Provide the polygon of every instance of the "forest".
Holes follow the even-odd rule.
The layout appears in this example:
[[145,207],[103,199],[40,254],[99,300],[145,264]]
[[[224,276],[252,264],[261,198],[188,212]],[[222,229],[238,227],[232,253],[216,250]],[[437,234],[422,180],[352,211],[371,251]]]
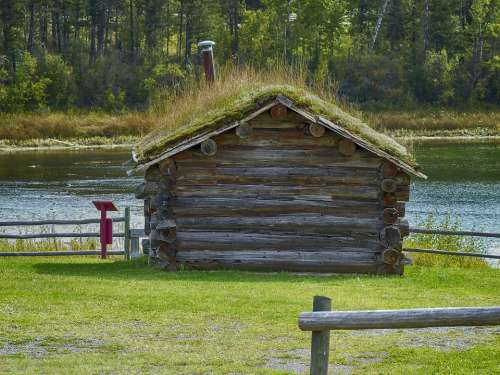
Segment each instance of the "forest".
[[301,66],[307,70],[309,80],[327,82],[333,93],[351,102],[388,108],[425,105],[462,107],[500,103],[500,0],[153,0],[0,0],[0,111],[13,113],[84,108],[114,112],[147,109],[161,92],[177,92],[188,81],[201,75],[197,42],[207,39],[216,41],[215,56],[218,65],[232,64],[263,69],[280,64]]

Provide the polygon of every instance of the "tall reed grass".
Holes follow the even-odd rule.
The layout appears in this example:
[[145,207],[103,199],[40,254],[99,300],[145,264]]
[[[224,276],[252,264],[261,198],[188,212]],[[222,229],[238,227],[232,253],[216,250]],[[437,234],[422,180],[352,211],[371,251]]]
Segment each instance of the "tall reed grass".
[[[420,248],[462,252],[481,253],[485,253],[485,245],[484,240],[472,237],[429,234],[413,234],[405,240],[404,245],[409,248]],[[410,253],[410,257],[412,258],[415,265],[426,266],[473,268],[487,268],[488,264],[484,259],[471,257],[420,253]],[[459,231],[461,228],[461,223],[459,218],[455,218],[449,213],[439,222],[434,215],[430,214],[419,222],[418,226],[427,229],[434,229],[450,231]]]

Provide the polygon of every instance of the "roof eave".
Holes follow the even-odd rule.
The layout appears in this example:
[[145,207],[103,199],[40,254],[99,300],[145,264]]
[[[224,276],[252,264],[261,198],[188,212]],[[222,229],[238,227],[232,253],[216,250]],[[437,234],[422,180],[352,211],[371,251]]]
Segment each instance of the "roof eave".
[[367,142],[331,121],[321,116],[317,116],[309,113],[297,107],[292,100],[279,94],[275,99],[253,112],[243,119],[229,124],[223,125],[217,129],[198,134],[192,137],[184,139],[167,148],[164,153],[153,159],[144,163],[139,164],[134,168],[126,172],[129,175],[140,172],[151,166],[160,162],[178,153],[194,146],[209,138],[222,133],[228,130],[235,128],[242,122],[247,122],[268,110],[277,104],[281,104],[305,118],[309,121],[323,126],[345,138],[349,139],[361,147],[391,162],[407,173],[422,179],[427,179],[426,175],[418,171],[410,165],[375,146]]

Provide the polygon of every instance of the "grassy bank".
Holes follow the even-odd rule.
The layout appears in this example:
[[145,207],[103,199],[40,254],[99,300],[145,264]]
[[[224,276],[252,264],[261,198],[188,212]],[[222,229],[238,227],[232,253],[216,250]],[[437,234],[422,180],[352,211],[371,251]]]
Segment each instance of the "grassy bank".
[[[0,114],[0,148],[27,147],[66,147],[123,144],[129,145],[136,143],[138,139],[152,130],[157,123],[161,123],[161,110],[160,112],[113,114],[90,112],[83,113],[5,114]],[[400,111],[391,110],[377,111],[363,110],[363,117],[372,127],[389,135],[402,138],[429,137],[436,139],[441,137],[446,138],[465,139],[476,138],[500,137],[500,109],[485,109],[461,112],[449,109],[431,108]]]
[[18,146],[22,147],[53,146],[91,145],[98,145],[114,143],[130,143],[135,141],[152,130],[155,119],[155,115],[142,113],[129,113],[117,115],[93,112],[84,113],[51,113],[37,114],[33,113],[21,114],[0,114],[0,147],[7,147]]
[[367,120],[374,128],[394,136],[401,137],[477,137],[500,136],[500,108],[458,111],[449,108],[426,108],[401,111],[396,110],[374,111],[365,110],[364,115]]
[[[297,327],[298,312],[311,310],[312,297],[317,294],[332,296],[334,309],[369,309],[418,307],[499,305],[500,271],[492,269],[474,269],[410,267],[404,277],[350,276],[308,276],[285,273],[264,274],[220,271],[167,273],[151,269],[141,260],[131,263],[114,260],[101,261],[93,258],[52,259],[46,258],[0,259],[0,313],[0,372],[34,374],[44,373],[185,374],[202,373],[225,374],[229,373],[250,374],[307,373],[310,334],[301,332]],[[448,329],[342,332],[332,334],[332,351],[330,355],[333,370],[355,374],[442,373],[464,374],[500,372],[500,337],[492,328],[462,329]]]

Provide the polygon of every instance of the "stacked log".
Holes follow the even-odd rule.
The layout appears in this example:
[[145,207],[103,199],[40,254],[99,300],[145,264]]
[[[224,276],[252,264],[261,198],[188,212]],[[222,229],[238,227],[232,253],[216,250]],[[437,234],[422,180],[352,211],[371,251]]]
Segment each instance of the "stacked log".
[[148,169],[144,184],[138,189],[137,196],[144,200],[146,233],[150,235],[150,262],[169,270],[175,270],[181,264],[197,269],[229,268],[255,270],[288,270],[293,271],[402,273],[404,259],[401,252],[401,238],[405,235],[404,202],[409,199],[409,179],[397,167],[368,151],[324,128],[305,123],[303,118],[289,111],[284,107],[278,106],[270,111],[230,131],[208,139],[198,146],[184,151]]
[[176,222],[171,203],[173,197],[172,192],[175,186],[176,174],[176,169],[175,162],[171,159],[167,159],[159,163],[148,168],[145,174],[145,182],[138,187],[136,191],[136,197],[144,200],[145,233],[149,235],[149,241],[143,243],[143,248],[144,252],[149,254],[149,258],[150,264],[159,266],[169,270],[176,270],[178,266],[176,258]]
[[402,241],[404,237],[409,235],[409,226],[408,221],[404,219],[405,213],[405,202],[409,200],[410,183],[410,179],[408,175],[399,170],[398,166],[386,161],[381,164],[380,172],[382,197],[381,201],[383,208],[383,218],[384,226],[380,233],[381,253],[378,259],[378,273],[392,273],[403,274],[404,270],[404,264],[408,264],[409,260],[405,258],[402,252]]

